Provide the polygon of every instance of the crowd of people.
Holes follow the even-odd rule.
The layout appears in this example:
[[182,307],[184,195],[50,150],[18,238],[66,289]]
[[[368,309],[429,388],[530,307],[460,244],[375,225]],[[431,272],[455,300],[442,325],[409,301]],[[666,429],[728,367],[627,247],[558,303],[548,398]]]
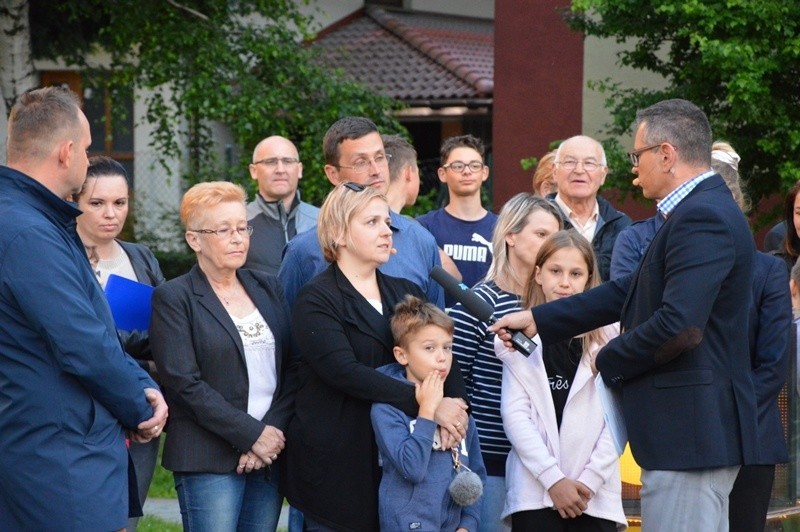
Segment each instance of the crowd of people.
[[[489,174],[483,142],[470,134],[444,139],[438,176],[449,197],[446,205],[414,220],[398,213],[417,199],[420,177],[414,147],[403,137],[382,134],[367,117],[345,117],[333,123],[322,141],[326,175],[333,188],[319,208],[300,200],[301,157],[291,139],[270,135],[255,146],[249,170],[258,192],[250,203],[243,187],[223,181],[195,184],[183,195],[179,215],[196,262],[189,273],[167,281],[149,248],[119,239],[128,214],[130,184],[124,167],[109,157],[86,157],[92,138],[77,96],[68,89],[49,87],[23,94],[9,116],[7,166],[0,166],[0,465],[0,515],[7,530],[135,530],[157,460],[163,430],[163,466],[173,474],[185,531],[275,530],[285,497],[291,506],[289,531],[445,530],[462,532],[518,530],[609,531],[625,529],[619,465],[621,433],[642,469],[641,509],[644,530],[763,530],[777,464],[789,461],[777,400],[786,379],[798,328],[791,309],[800,307],[800,185],[790,191],[772,254],[755,251],[735,149],[713,139],[706,114],[686,100],[665,100],[637,112],[630,164],[645,197],[656,201],[656,216],[636,223],[598,194],[609,170],[602,143],[583,135],[572,136],[541,158],[530,191],[514,195],[495,214],[481,202],[481,189]],[[152,287],[150,327],[130,330],[116,323],[103,290],[115,276]],[[430,271],[439,265],[491,307],[491,321],[431,278]],[[532,353],[517,352],[510,338],[518,330],[532,339]],[[616,400],[624,421],[612,424],[607,413]]]

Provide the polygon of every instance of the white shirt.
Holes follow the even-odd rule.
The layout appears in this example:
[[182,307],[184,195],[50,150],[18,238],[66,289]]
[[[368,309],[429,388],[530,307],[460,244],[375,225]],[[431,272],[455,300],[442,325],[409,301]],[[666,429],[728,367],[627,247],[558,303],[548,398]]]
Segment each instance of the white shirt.
[[277,385],[277,376],[275,354],[275,338],[266,322],[257,309],[246,317],[240,318],[230,315],[239,333],[243,343],[249,383],[248,392],[248,414],[257,419],[261,420],[270,408]]
[[568,221],[573,225],[574,229],[587,239],[591,243],[595,234],[599,217],[599,205],[595,198],[593,210],[586,222],[582,225],[578,220],[578,218],[573,210],[565,203],[558,193],[555,198],[555,202],[567,216]]

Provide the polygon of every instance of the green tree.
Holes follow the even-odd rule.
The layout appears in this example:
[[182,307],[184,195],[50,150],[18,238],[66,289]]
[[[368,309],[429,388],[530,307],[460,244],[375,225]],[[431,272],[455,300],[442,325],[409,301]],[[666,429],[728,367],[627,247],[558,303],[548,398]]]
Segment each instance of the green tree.
[[[748,180],[748,192],[754,201],[777,192],[783,192],[800,178],[800,93],[797,89],[800,72],[800,3],[781,0],[573,0],[567,19],[570,26],[588,35],[615,39],[630,46],[618,55],[621,65],[661,74],[669,84],[664,90],[626,89],[610,79],[592,81],[595,87],[605,92],[614,119],[607,132],[614,138],[629,132],[637,109],[665,98],[679,97],[693,101],[709,115],[715,138],[728,140],[742,156],[742,176]],[[612,185],[624,190],[631,188],[628,174],[619,173],[609,179]]]
[[[31,1],[31,33],[45,37],[34,39],[34,55],[59,59],[82,66],[88,75],[103,76],[114,90],[149,89],[147,121],[158,125],[152,143],[164,161],[180,156],[185,145],[189,147],[189,171],[185,177],[190,183],[227,176],[253,187],[246,168],[250,151],[265,135],[280,134],[292,139],[299,147],[305,168],[302,184],[306,201],[319,203],[330,188],[322,170],[321,140],[328,126],[343,115],[360,115],[372,118],[384,133],[404,131],[391,114],[400,104],[345,79],[341,74],[320,64],[303,40],[311,37],[310,20],[292,0],[168,0],[164,2],[148,0],[77,0],[55,3],[44,0]],[[227,169],[214,155],[214,138],[211,125],[216,122],[228,125],[243,159],[239,168]],[[101,50],[108,54],[111,62],[101,71],[86,63],[87,52]]]

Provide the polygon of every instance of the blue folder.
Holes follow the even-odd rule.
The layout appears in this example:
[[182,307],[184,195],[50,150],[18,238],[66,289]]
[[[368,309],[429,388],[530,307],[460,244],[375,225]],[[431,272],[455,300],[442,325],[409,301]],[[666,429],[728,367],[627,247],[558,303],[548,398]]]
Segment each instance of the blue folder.
[[130,331],[135,330],[148,330],[151,312],[151,300],[153,287],[111,273],[107,281],[105,289],[106,296],[118,329]]

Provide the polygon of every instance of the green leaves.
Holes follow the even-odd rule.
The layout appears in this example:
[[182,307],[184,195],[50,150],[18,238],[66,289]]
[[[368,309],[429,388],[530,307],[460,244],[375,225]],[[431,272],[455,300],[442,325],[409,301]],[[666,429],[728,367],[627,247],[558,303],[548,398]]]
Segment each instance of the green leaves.
[[[607,131],[611,139],[627,134],[636,109],[666,97],[682,97],[695,102],[707,112],[716,138],[728,140],[742,156],[741,173],[748,181],[748,191],[754,202],[765,196],[784,191],[800,177],[800,93],[797,89],[800,72],[800,33],[798,29],[800,3],[770,0],[573,0],[569,25],[589,35],[614,38],[634,46],[618,55],[621,64],[662,74],[669,84],[665,90],[627,89],[606,80],[594,83],[604,89],[614,118]],[[607,180],[614,186],[630,189],[630,174],[621,172]]]

